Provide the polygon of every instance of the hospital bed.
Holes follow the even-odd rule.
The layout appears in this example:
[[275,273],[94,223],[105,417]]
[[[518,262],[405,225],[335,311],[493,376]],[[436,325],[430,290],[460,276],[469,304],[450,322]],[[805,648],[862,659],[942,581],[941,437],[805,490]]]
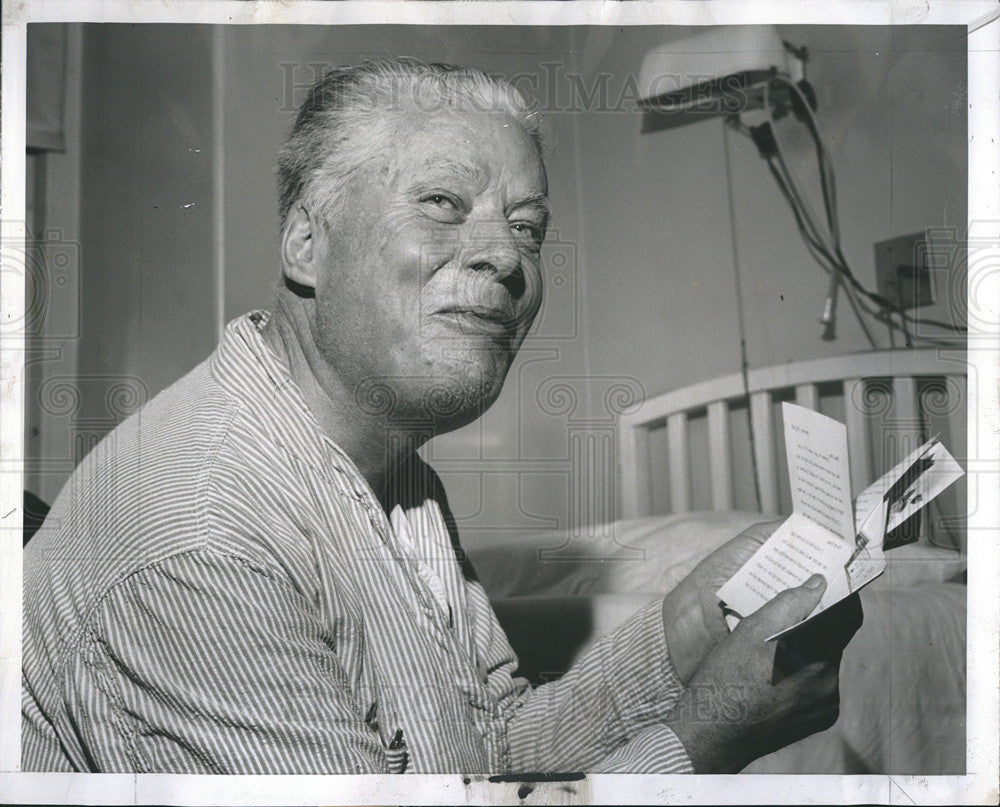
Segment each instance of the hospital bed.
[[[591,642],[670,590],[701,558],[751,524],[790,512],[779,403],[789,400],[833,416],[847,425],[854,495],[926,438],[938,433],[960,463],[966,455],[966,364],[960,351],[908,350],[875,352],[763,368],[714,379],[642,401],[618,417],[618,520],[575,529],[491,538],[468,553],[520,658],[522,674],[538,683],[558,677]],[[846,650],[841,669],[841,715],[835,726],[752,763],[747,773],[955,774],[965,772],[966,586],[965,486],[962,480],[925,510],[913,543],[889,552],[887,572],[862,592],[865,623]]]

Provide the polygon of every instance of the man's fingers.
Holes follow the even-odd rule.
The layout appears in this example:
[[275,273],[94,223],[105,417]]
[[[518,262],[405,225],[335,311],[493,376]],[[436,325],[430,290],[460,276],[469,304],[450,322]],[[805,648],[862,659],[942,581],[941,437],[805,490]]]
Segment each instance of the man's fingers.
[[[823,711],[833,714],[835,722],[840,704],[840,699],[838,665],[827,662],[814,662],[790,675],[779,686],[790,687],[798,690],[800,698],[807,698]],[[772,683],[779,683],[773,679]]]
[[751,630],[756,634],[769,636],[794,625],[806,618],[819,603],[826,588],[826,581],[823,575],[815,574],[798,587],[786,590],[780,593],[748,618],[742,620],[741,625],[746,624],[745,630]]
[[759,522],[747,528],[707,557],[699,564],[698,569],[704,568],[712,580],[719,576],[718,585],[722,584],[738,571],[761,547],[783,522]]
[[775,677],[789,676],[799,669],[815,662],[824,662],[834,669],[838,668],[845,648],[862,623],[863,615],[859,596],[855,593],[822,612],[808,623],[779,640],[775,655]]
[[737,538],[750,539],[758,543],[763,544],[777,529],[783,523],[783,520],[776,520],[776,521],[756,523],[744,530]]
[[846,644],[860,628],[863,623],[864,615],[859,595],[856,592],[843,601],[844,612],[843,625],[844,640],[842,644]]

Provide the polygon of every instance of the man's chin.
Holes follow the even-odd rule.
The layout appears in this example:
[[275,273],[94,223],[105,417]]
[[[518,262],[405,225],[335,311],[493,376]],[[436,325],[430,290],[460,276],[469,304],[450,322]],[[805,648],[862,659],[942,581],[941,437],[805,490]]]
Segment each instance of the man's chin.
[[450,383],[442,383],[428,389],[422,400],[422,409],[429,421],[433,422],[438,433],[450,431],[466,425],[479,418],[496,401],[502,388],[502,380],[496,381],[490,378],[483,379],[463,379],[458,384],[456,379],[449,379]]
[[425,351],[421,354],[396,363],[396,371],[367,377],[356,387],[353,400],[361,412],[386,420],[389,425],[400,428],[432,429],[436,433],[444,433],[464,426],[481,416],[498,398],[511,363],[509,354],[498,351]]
[[415,403],[419,415],[434,424],[436,432],[441,433],[459,428],[479,418],[499,397],[510,364],[502,356],[478,354],[466,357],[453,357],[449,360],[436,362],[434,374],[423,384]]

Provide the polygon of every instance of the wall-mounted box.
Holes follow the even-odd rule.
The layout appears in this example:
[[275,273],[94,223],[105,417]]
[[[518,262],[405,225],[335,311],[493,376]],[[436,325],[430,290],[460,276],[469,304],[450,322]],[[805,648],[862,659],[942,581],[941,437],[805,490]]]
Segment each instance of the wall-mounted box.
[[877,286],[879,294],[905,310],[933,304],[935,300],[934,261],[932,260],[926,231],[902,236],[875,243],[874,250]]

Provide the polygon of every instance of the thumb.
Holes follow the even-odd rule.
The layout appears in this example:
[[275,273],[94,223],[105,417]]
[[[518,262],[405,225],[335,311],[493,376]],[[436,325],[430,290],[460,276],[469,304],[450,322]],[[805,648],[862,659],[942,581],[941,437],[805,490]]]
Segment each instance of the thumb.
[[749,617],[750,627],[754,632],[766,637],[792,626],[805,619],[819,603],[827,586],[826,578],[820,574],[814,574],[801,585],[795,588],[788,589],[780,593]]

